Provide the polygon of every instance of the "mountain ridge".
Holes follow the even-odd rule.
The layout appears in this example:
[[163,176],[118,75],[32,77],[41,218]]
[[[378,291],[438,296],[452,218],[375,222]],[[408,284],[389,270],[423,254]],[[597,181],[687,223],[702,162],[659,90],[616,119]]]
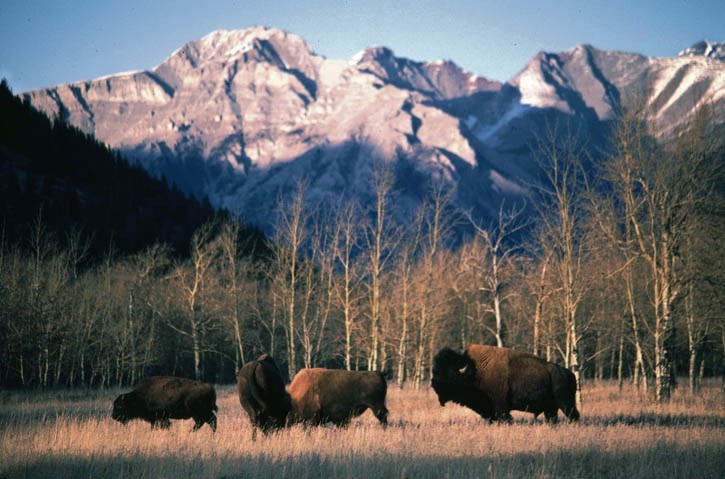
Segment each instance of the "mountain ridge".
[[275,28],[255,27],[244,30],[218,30],[182,46],[154,69],[23,93],[23,97],[35,106],[95,135],[156,175],[168,177],[186,192],[209,197],[213,204],[234,211],[270,232],[277,198],[290,192],[300,176],[310,177],[310,197],[335,199],[342,194],[371,199],[370,182],[373,163],[388,163],[397,172],[396,187],[401,197],[399,216],[404,218],[423,197],[426,182],[441,181],[457,187],[456,206],[485,218],[494,215],[503,200],[522,200],[537,174],[531,151],[544,124],[572,120],[594,146],[602,141],[605,130],[621,108],[643,97],[660,139],[672,137],[704,101],[712,102],[718,122],[725,118],[725,64],[708,56],[714,49],[708,46],[677,57],[658,59],[636,54],[598,50],[590,45],[579,45],[560,53],[540,52],[515,76],[503,84],[466,71],[451,61],[420,62],[397,56],[389,47],[368,47],[349,60],[330,60],[316,53],[302,37]]

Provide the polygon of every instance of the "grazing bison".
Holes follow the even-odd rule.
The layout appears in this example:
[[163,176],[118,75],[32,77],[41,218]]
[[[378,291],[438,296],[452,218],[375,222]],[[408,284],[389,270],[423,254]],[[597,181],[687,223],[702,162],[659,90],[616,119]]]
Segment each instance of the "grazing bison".
[[449,400],[470,408],[487,420],[511,420],[510,410],[529,411],[536,416],[543,412],[547,421],[556,421],[558,408],[573,422],[580,418],[575,404],[576,382],[574,376],[569,370],[548,362],[539,357],[505,348],[477,345],[471,345],[461,354],[449,348],[443,348],[434,357],[432,385],[442,406]]
[[183,378],[163,376],[147,378],[138,383],[131,392],[119,395],[113,403],[112,418],[124,424],[133,419],[141,419],[150,423],[152,427],[166,428],[170,427],[170,419],[186,419],[193,418],[195,422],[193,430],[198,430],[207,422],[212,430],[216,432],[217,422],[215,411],[217,411],[215,389],[209,384]]
[[241,405],[248,414],[253,427],[253,437],[256,437],[256,432],[259,428],[265,433],[273,429],[277,429],[284,426],[291,407],[289,395],[285,389],[285,384],[277,364],[271,356],[264,354],[257,359],[249,362],[237,373],[237,391]]
[[289,388],[289,392],[292,400],[292,408],[289,423],[319,424],[330,423],[341,426],[347,425],[353,417],[359,416],[369,408],[384,427],[387,423],[388,410],[385,405],[387,384],[383,373],[310,368],[300,370],[294,378]]

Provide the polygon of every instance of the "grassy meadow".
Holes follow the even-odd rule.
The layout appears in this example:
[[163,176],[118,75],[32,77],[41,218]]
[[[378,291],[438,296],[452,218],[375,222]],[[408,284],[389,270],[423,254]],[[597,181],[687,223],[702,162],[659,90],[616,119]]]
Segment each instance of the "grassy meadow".
[[224,478],[235,479],[283,477],[296,478],[338,477],[347,478],[720,478],[725,477],[725,401],[720,382],[711,382],[696,398],[679,389],[669,405],[656,405],[627,385],[621,394],[614,383],[586,383],[580,424],[545,425],[541,417],[535,422],[532,415],[514,413],[514,424],[487,424],[469,410],[451,404],[440,408],[435,394],[429,387],[419,391],[389,386],[388,399],[390,426],[383,430],[369,410],[346,429],[327,427],[306,429],[299,426],[252,441],[250,425],[237,400],[233,386],[217,386],[219,428],[215,434],[206,426],[192,434],[192,421],[173,421],[169,430],[152,430],[148,424],[137,420],[124,426],[110,419],[111,400],[121,391],[0,392],[0,479],[33,478]]

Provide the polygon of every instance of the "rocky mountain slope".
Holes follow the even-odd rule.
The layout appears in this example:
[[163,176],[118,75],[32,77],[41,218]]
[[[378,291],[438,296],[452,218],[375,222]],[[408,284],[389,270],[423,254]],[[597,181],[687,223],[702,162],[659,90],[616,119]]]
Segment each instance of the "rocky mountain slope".
[[170,179],[184,190],[210,199],[268,230],[273,223],[277,198],[291,193],[300,177],[308,180],[310,201],[353,195],[365,203],[372,198],[370,179],[374,163],[388,163],[396,174],[397,214],[404,219],[421,200],[432,180],[457,185],[457,205],[485,218],[497,210],[502,198],[521,199],[536,175],[532,147],[545,124],[574,120],[578,131],[596,145],[620,107],[634,101],[645,102],[661,139],[673,136],[704,101],[712,102],[718,121],[725,119],[725,68],[719,44],[697,44],[673,58],[650,58],[635,54],[603,51],[584,44],[562,53],[538,53],[516,77],[503,84],[466,72],[450,61],[419,62],[397,57],[388,47],[368,47],[349,61],[331,60],[315,53],[301,37],[276,29],[259,27],[236,31],[216,31],[175,51],[164,63],[149,71],[132,72],[25,93],[24,97],[35,106],[53,115],[57,114],[141,164],[155,174]]

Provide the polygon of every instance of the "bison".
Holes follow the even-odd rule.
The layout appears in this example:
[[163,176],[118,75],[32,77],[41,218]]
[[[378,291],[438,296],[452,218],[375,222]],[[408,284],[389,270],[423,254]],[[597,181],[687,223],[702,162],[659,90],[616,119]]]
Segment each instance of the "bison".
[[288,388],[292,401],[292,409],[289,420],[289,424],[300,423],[315,425],[330,423],[339,426],[346,426],[352,418],[360,415],[369,408],[382,425],[386,427],[388,412],[385,403],[387,385],[384,373],[376,372],[348,371],[318,368],[308,368],[299,371]]
[[247,412],[253,427],[253,438],[258,428],[264,433],[283,427],[286,422],[287,416],[291,408],[290,396],[285,389],[284,381],[275,360],[267,354],[263,354],[258,359],[248,362],[237,374],[237,391],[242,408]]
[[193,429],[195,432],[206,423],[216,432],[217,420],[215,412],[217,410],[215,390],[212,385],[184,378],[161,376],[147,378],[138,383],[131,392],[119,395],[113,403],[112,418],[124,424],[133,419],[141,419],[150,423],[152,428],[158,427],[164,429],[170,427],[170,419],[186,419],[193,418],[195,422]]
[[559,408],[572,421],[579,420],[579,413],[575,405],[576,381],[571,371],[533,355],[506,348],[478,345],[471,345],[461,354],[449,348],[443,348],[434,356],[432,385],[442,406],[449,400],[470,408],[486,419],[511,421],[510,410],[530,411],[536,416],[543,412],[547,421],[556,422]]

